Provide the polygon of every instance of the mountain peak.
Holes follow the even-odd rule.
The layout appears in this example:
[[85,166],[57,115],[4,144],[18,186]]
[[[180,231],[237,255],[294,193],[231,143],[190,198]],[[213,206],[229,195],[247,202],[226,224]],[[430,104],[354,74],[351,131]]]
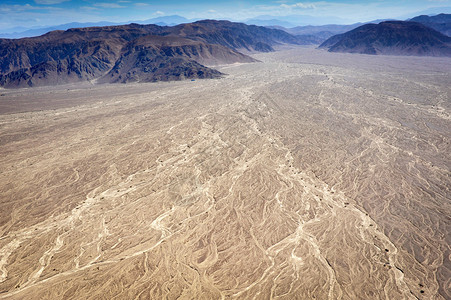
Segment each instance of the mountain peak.
[[53,31],[41,36],[14,40],[0,39],[0,87],[14,87],[51,85],[83,81],[115,82],[177,80],[188,78],[215,78],[221,76],[219,72],[202,64],[210,65],[240,62],[255,62],[252,58],[236,51],[240,49],[264,52],[273,51],[272,46],[280,44],[300,44],[305,43],[302,38],[293,36],[283,31],[225,21],[211,20],[202,20],[192,23],[186,23],[171,27],[151,24],[145,25],[134,23],[126,25],[115,25],[103,27],[72,28],[65,31]]
[[451,56],[451,38],[442,34],[439,32],[420,23],[408,21],[387,21],[377,24],[366,24],[359,27],[346,33],[334,36],[330,38],[320,45],[320,48],[326,48],[331,52],[343,52],[369,54],[402,55],[427,56]]

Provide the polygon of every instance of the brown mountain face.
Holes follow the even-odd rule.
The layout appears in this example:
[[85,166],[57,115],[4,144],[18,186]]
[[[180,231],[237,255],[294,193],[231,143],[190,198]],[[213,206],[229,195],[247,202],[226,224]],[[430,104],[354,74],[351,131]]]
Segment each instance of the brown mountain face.
[[44,62],[78,58],[90,56],[110,64],[112,59],[114,61],[124,44],[139,37],[152,33],[157,32],[161,27],[154,25],[148,25],[144,26],[135,24],[130,25],[118,26],[82,28],[70,29],[66,31],[53,31],[39,37],[25,38],[13,40],[7,39],[0,39],[0,73],[4,74],[26,68],[30,68]]
[[16,40],[0,39],[0,85],[7,88],[52,85],[83,81],[117,82],[170,80],[178,80],[186,78],[216,78],[222,74],[202,64],[213,65],[240,62],[252,62],[256,60],[236,51],[240,49],[264,52],[273,51],[272,46],[280,44],[304,44],[309,42],[279,30],[224,21],[207,20],[172,27],[134,24],[115,26],[70,29],[66,31],[54,31],[38,37],[18,39]]
[[146,27],[132,24],[125,26],[97,27],[78,29],[70,29],[66,31],[54,31],[38,37],[10,40],[4,39],[0,40],[0,85],[6,87],[18,87],[51,85],[90,80],[100,77],[112,68],[120,54],[123,46],[130,41],[147,34],[158,27],[153,25]]
[[367,54],[399,55],[420,56],[451,56],[451,38],[433,29],[416,22],[392,21],[388,21],[377,24],[367,24],[359,27],[346,33],[334,36],[330,38],[320,45],[320,48],[326,48],[331,52],[343,52]]
[[[40,52],[30,53],[27,51],[20,51],[15,55],[18,59],[5,66],[6,70],[10,69],[10,72],[5,71],[0,76],[0,85],[6,87],[19,87],[60,84],[84,80],[91,80],[100,76],[110,69],[116,58],[119,52],[116,45],[112,45],[108,42],[97,41],[91,42],[84,41],[76,44],[63,44],[56,47],[49,53]],[[65,51],[67,55],[58,55]]]
[[221,76],[220,72],[202,65],[207,64],[212,65],[222,63],[247,62],[254,62],[255,60],[245,55],[233,50],[220,45],[209,44],[177,37],[145,36],[127,44],[124,48],[119,58],[112,69],[104,76],[98,82],[140,82],[178,80],[186,78],[215,78]]
[[208,43],[219,44],[234,49],[243,49],[252,51],[267,52],[273,51],[273,46],[281,44],[292,44],[305,45],[318,43],[317,40],[311,36],[294,36],[282,30],[266,28],[261,26],[249,25],[227,21],[205,20],[192,23],[176,25],[170,29],[171,34],[204,41]]

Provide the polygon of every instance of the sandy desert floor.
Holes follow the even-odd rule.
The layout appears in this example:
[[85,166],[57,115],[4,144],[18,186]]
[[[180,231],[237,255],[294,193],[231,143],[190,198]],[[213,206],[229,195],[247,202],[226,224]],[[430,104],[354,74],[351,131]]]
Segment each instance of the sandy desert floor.
[[224,65],[219,69],[228,75],[221,79],[146,84],[75,86],[0,91],[0,298],[9,299],[443,299],[451,299],[451,59],[373,56],[329,53],[311,48],[293,48],[273,53],[253,55],[262,63]]

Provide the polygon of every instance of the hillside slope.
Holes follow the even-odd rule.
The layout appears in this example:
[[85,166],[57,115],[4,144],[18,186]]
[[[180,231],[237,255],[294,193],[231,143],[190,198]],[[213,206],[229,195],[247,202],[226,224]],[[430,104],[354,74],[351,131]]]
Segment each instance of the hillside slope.
[[451,56],[451,38],[440,33],[435,30],[415,22],[393,21],[389,21],[376,24],[367,24],[359,27],[346,33],[334,36],[330,38],[320,45],[320,48],[325,48],[332,52],[346,52],[350,53],[395,55],[422,56]]
[[168,80],[177,80],[187,78],[217,78],[220,73],[202,64],[213,65],[240,62],[252,62],[256,60],[236,51],[240,49],[263,52],[274,51],[273,46],[283,44],[305,44],[311,43],[302,37],[290,35],[284,31],[226,21],[205,20],[171,27],[166,26],[133,24],[116,26],[96,27],[70,29],[65,31],[54,31],[38,37],[13,40],[0,38],[0,87],[21,87],[54,85],[81,81],[118,82]]
[[417,22],[434,29],[448,36],[451,36],[451,14],[438,14],[440,15],[432,16],[423,15],[410,19],[410,21]]

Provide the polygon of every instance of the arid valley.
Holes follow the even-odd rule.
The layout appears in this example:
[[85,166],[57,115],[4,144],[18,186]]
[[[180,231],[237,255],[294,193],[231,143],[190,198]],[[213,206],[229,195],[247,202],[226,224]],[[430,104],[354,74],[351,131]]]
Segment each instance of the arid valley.
[[269,53],[249,54],[260,62],[230,64],[217,67],[223,78],[151,83],[108,84],[80,84],[22,89],[0,89],[0,299],[451,299],[451,58],[376,56],[334,53],[309,47],[292,47]]

